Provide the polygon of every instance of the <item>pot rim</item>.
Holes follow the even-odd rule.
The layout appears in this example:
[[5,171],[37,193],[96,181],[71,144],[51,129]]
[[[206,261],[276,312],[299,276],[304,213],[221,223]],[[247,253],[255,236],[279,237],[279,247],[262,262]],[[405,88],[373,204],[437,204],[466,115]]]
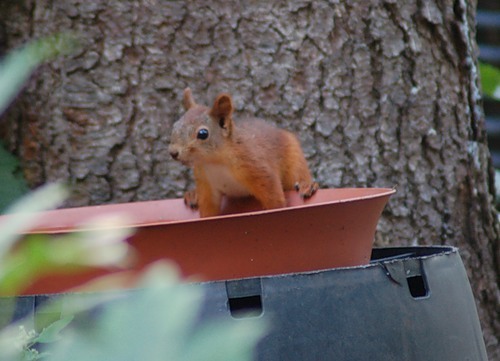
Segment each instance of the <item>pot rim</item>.
[[[210,217],[200,218],[197,211],[192,210],[185,206],[182,199],[178,198],[169,198],[157,200],[111,204],[79,207],[50,210],[44,212],[40,212],[40,215],[50,216],[52,213],[55,218],[59,212],[71,212],[76,214],[79,210],[96,210],[95,214],[83,218],[82,222],[76,222],[70,225],[54,226],[39,224],[43,222],[36,221],[31,229],[22,233],[23,235],[36,234],[60,234],[74,232],[82,232],[112,229],[136,228],[151,227],[165,225],[173,225],[197,222],[212,222],[218,220],[225,220],[237,218],[244,218],[268,215],[294,211],[314,207],[355,202],[390,196],[396,192],[396,188],[358,187],[348,187],[344,188],[327,188],[319,189],[317,192],[329,195],[340,191],[345,192],[349,192],[362,190],[365,191],[370,190],[372,193],[361,195],[314,202],[315,196],[305,200],[303,204],[291,205],[281,208],[265,210],[257,210],[226,214]],[[151,221],[141,221],[134,218],[134,210],[124,210],[119,208],[130,204],[135,210],[139,210],[141,206],[146,206],[159,205],[166,202],[176,202],[184,208],[179,211],[180,216],[179,219],[167,219]],[[128,224],[114,224],[102,225],[90,227],[87,223],[91,220],[99,219],[99,217],[105,215],[123,215],[126,220],[131,222]],[[289,199],[301,197],[294,191],[286,192]],[[9,215],[0,216],[0,224],[8,219]],[[116,211],[111,209],[116,207]]]

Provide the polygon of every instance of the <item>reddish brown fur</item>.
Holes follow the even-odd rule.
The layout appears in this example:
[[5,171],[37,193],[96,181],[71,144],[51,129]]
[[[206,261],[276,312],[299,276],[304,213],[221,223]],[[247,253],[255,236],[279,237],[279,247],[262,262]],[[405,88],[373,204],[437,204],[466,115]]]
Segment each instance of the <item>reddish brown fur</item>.
[[[246,194],[252,195],[259,200],[265,209],[285,207],[284,191],[297,189],[303,197],[311,197],[319,186],[313,181],[298,139],[292,133],[272,126],[258,119],[253,119],[235,125],[232,118],[233,105],[229,94],[219,94],[211,109],[194,103],[189,88],[184,91],[184,105],[187,112],[174,126],[169,150],[173,157],[193,167],[196,186],[196,191],[186,192],[185,203],[194,208],[198,206],[202,217],[211,216],[219,214],[222,195],[235,196]],[[210,135],[206,140],[197,139],[197,132],[202,128],[207,129]]]

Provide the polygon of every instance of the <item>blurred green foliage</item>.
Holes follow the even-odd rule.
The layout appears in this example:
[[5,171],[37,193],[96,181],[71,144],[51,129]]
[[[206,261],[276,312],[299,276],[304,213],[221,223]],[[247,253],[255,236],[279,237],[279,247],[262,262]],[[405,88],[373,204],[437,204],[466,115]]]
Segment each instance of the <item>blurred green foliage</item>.
[[5,149],[5,148],[1,142],[0,143],[0,213],[16,200],[28,192],[29,189],[24,178],[21,174],[18,159]]
[[[491,65],[484,63],[479,62],[479,67],[481,79],[481,83],[484,96],[495,100],[500,102],[500,69]],[[495,180],[496,198],[496,202],[497,208],[500,208],[500,170],[496,169],[495,172]]]
[[102,308],[98,317],[87,323],[85,328],[69,326],[67,332],[63,332],[63,338],[50,349],[50,361],[85,361],[89,360],[108,361],[137,360],[160,361],[249,361],[253,359],[253,351],[256,344],[263,334],[262,319],[233,320],[229,318],[222,320],[198,321],[199,313],[203,299],[203,289],[198,285],[179,284],[171,268],[158,263],[146,276],[141,286],[142,290],[123,298],[107,302]]
[[482,89],[485,96],[498,100],[500,100],[500,69],[488,64],[479,62],[479,67],[481,78]]
[[[0,115],[4,111],[16,96],[37,66],[43,62],[52,59],[57,56],[71,52],[78,45],[74,36],[66,34],[59,34],[31,42],[19,49],[12,52],[5,57],[0,64]],[[19,162],[0,142],[0,214],[10,204],[28,191],[28,187],[19,169]]]
[[0,114],[2,113],[18,93],[38,65],[57,56],[70,53],[77,45],[76,37],[70,34],[58,34],[47,37],[29,43],[21,48],[10,53],[6,56],[0,65]]
[[[39,330],[28,319],[13,323],[0,322],[0,359],[4,361],[30,361],[39,360],[62,361],[114,361],[133,360],[166,361],[247,361],[253,360],[253,350],[267,327],[259,317],[234,320],[228,314],[225,318],[200,322],[199,315],[204,295],[202,286],[194,284],[181,284],[174,266],[161,262],[149,267],[140,278],[135,290],[69,294],[37,311],[35,319],[41,315],[59,315],[55,322],[50,322]],[[61,203],[68,193],[61,185],[47,185],[27,196],[8,210],[7,219],[0,220],[0,295],[15,295],[36,278],[49,273],[74,271],[74,267],[121,267],[126,263],[131,250],[127,243],[123,241],[130,233],[125,219],[119,217],[103,218],[85,227],[93,231],[84,230],[55,238],[45,235],[28,235],[20,242],[19,235],[31,229],[40,211],[54,207]],[[3,302],[2,307],[7,304],[14,310],[16,298],[9,297],[10,304]],[[108,276],[107,284],[116,290],[112,276]],[[98,317],[93,317],[90,311],[98,307]],[[7,312],[3,308],[0,317]]]

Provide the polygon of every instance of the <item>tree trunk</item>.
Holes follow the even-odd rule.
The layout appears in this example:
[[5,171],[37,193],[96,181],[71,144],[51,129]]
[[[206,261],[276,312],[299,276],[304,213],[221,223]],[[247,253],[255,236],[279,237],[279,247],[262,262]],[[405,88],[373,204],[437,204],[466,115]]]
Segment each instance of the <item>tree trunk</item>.
[[396,186],[398,192],[391,200],[379,225],[376,242],[379,246],[445,244],[458,246],[467,268],[477,302],[490,360],[500,360],[500,274],[499,231],[494,202],[494,182],[486,139],[477,71],[474,22],[475,5],[464,0],[362,1],[314,1],[310,0],[234,2],[212,0],[203,2],[121,1],[4,1],[0,6],[8,49],[27,39],[70,29],[82,38],[82,46],[74,55],[43,66],[0,123],[1,133],[11,150],[22,157],[25,176],[32,186],[55,180],[67,181],[76,189],[68,206],[177,197],[192,183],[186,168],[170,159],[167,149],[171,126],[181,113],[181,90],[190,85],[198,102],[210,104],[220,91],[232,92],[239,115],[253,114],[298,133],[316,179],[325,187]]

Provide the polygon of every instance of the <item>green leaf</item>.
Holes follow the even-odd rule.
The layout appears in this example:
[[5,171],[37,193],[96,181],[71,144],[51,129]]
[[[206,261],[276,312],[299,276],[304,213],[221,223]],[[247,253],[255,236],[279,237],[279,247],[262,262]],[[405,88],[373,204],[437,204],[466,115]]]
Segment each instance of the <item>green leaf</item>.
[[64,317],[57,321],[56,321],[45,328],[42,331],[33,341],[35,343],[51,343],[57,341],[61,338],[60,332],[69,325],[74,318],[75,317],[70,315]]
[[483,63],[479,63],[479,67],[481,76],[482,88],[485,95],[489,97],[493,98],[500,101],[500,69],[497,68],[488,64]]
[[22,233],[27,231],[32,227],[38,212],[57,207],[67,196],[68,192],[61,184],[50,184],[42,187],[23,198],[11,207],[6,212],[9,216],[7,220],[0,223],[0,261],[5,256]]
[[20,173],[19,175],[19,162],[16,157],[15,157],[3,147],[2,143],[0,141],[0,179],[2,179],[2,183],[0,189],[0,213],[8,206],[12,204],[14,201],[27,193],[29,189],[24,179]]
[[19,246],[4,259],[0,267],[0,295],[15,295],[26,286],[30,284],[35,279],[43,275],[51,270],[52,266],[49,260],[50,256],[50,250],[43,246],[47,244],[47,236],[43,235],[34,235],[27,237],[26,241]]
[[39,64],[60,54],[68,53],[74,49],[76,42],[75,38],[71,35],[63,34],[59,34],[45,38],[29,43],[19,50],[9,53],[0,65],[0,115],[15,97],[31,74]]

